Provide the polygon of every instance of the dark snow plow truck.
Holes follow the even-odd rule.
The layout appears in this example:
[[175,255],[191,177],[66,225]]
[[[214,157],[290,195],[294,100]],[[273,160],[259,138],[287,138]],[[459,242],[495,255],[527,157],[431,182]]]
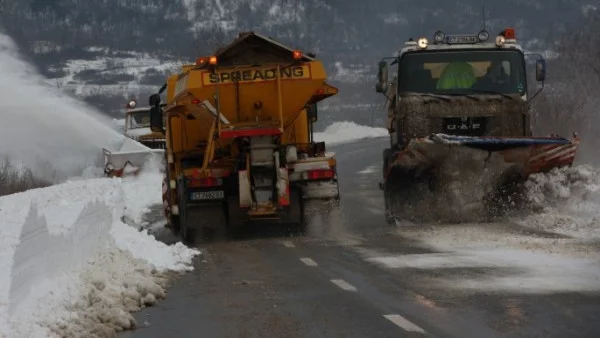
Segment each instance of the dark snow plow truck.
[[[542,90],[545,78],[546,64],[541,55],[535,54],[535,79],[542,84],[533,96],[528,95],[526,64],[526,56],[516,41],[514,28],[507,28],[491,40],[488,32],[484,30],[475,35],[447,35],[440,31],[435,33],[431,42],[427,38],[409,39],[397,57],[384,58],[379,64],[376,91],[385,95],[390,147],[383,151],[383,182],[379,184],[384,193],[387,221],[394,224],[398,219],[416,219],[422,221],[429,218],[452,217],[452,213],[484,212],[485,217],[495,214],[518,202],[519,190],[529,174],[548,171],[554,168],[572,165],[579,142],[576,132],[571,139],[559,137],[533,137],[530,123],[529,103]],[[388,80],[388,60],[397,67],[397,72],[390,84]],[[479,205],[478,209],[468,209],[473,205]]]

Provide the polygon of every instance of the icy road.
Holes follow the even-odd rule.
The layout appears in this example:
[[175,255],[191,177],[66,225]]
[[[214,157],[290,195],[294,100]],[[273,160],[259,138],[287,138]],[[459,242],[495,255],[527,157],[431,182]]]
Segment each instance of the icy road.
[[[307,236],[290,236],[275,229],[255,229],[239,240],[200,244],[201,255],[195,260],[193,271],[174,281],[165,300],[136,314],[136,320],[142,326],[135,331],[122,333],[122,337],[493,337],[600,337],[600,217],[600,193],[596,171],[572,168],[567,175],[556,174],[549,178],[540,178],[532,187],[532,196],[541,208],[536,214],[524,213],[508,215],[502,222],[483,224],[388,226],[384,221],[382,194],[376,186],[380,176],[381,153],[387,142],[384,138],[364,142],[339,145],[330,148],[338,155],[342,199],[339,211],[324,212],[315,209]],[[158,231],[155,236],[168,243],[175,241],[167,232]]]

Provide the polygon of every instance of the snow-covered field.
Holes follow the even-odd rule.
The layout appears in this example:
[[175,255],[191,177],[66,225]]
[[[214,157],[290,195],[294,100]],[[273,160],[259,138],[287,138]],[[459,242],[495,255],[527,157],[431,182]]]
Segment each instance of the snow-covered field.
[[194,60],[180,61],[162,61],[157,58],[147,54],[131,51],[110,51],[105,48],[91,48],[87,51],[98,54],[92,59],[71,59],[63,65],[50,69],[55,72],[64,75],[45,81],[51,85],[81,97],[96,95],[114,95],[121,96],[125,94],[135,96],[156,91],[164,82],[168,74],[176,72],[182,64],[191,62]]
[[559,292],[600,292],[600,170],[587,166],[578,166],[532,176],[527,186],[527,194],[532,206],[524,211],[506,215],[501,221],[486,223],[406,225],[398,227],[396,234],[432,251],[428,253],[398,255],[366,250],[361,251],[367,260],[390,269],[416,269],[422,271],[445,271],[423,281],[422,285],[476,292],[496,292],[500,291],[534,293]]
[[136,178],[118,179],[77,179],[47,188],[33,190],[0,198],[0,328],[0,336],[13,337],[28,337],[77,336],[81,337],[110,336],[110,332],[135,327],[135,321],[129,312],[151,304],[164,297],[168,272],[191,270],[191,258],[200,253],[179,243],[169,246],[159,242],[145,231],[141,232],[122,222],[124,216],[139,223],[149,206],[161,203],[161,173],[149,171]]

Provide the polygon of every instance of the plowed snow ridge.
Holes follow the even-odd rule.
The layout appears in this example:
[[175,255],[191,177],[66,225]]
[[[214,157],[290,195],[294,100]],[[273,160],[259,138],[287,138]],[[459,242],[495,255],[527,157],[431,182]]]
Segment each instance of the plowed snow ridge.
[[600,240],[600,170],[594,167],[585,165],[555,170],[547,174],[539,174],[531,177],[527,185],[528,197],[538,212],[518,222],[541,230],[558,232],[562,234],[588,240]]
[[0,198],[0,293],[0,336],[29,338],[63,336],[91,337],[110,336],[116,331],[133,327],[136,323],[130,313],[165,296],[165,274],[171,271],[191,270],[190,262],[199,251],[189,249],[180,243],[168,247],[149,235],[121,222],[123,215],[140,223],[141,216],[149,206],[161,203],[161,174],[149,172],[133,179],[96,179],[71,181],[47,188],[33,190]]

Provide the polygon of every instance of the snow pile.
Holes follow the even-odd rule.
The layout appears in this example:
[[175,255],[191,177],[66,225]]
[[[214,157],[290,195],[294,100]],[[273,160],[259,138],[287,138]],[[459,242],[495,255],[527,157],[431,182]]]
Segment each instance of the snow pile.
[[180,243],[170,246],[157,241],[145,231],[139,232],[121,221],[122,217],[138,220],[149,205],[161,204],[161,175],[149,172],[137,178],[77,180],[46,188],[33,190],[0,198],[0,287],[0,336],[21,337],[84,336],[88,337],[111,336],[116,331],[135,327],[136,323],[130,313],[146,305],[151,305],[165,296],[166,278],[169,271],[184,271],[192,269],[190,263],[198,251],[189,249]]
[[65,94],[55,87],[48,85],[43,77],[36,73],[34,67],[21,60],[16,46],[10,38],[0,33],[0,88],[0,105],[3,120],[0,126],[0,144],[4,145],[0,151],[0,156],[7,156],[31,169],[37,178],[55,182],[65,179],[96,163],[102,158],[102,147],[117,150],[124,137],[112,128],[110,119],[90,107]]
[[388,131],[384,128],[378,128],[360,125],[349,121],[343,121],[339,122],[335,122],[330,125],[322,132],[318,132],[314,133],[314,139],[318,142],[324,142],[328,145],[331,145],[350,142],[362,139],[384,137],[388,135]]
[[600,239],[600,170],[590,166],[578,166],[569,168],[555,169],[549,173],[532,175],[526,184],[527,197],[536,213],[518,222],[547,231],[552,231],[585,239]]
[[161,163],[157,158],[152,158],[143,166],[144,170],[138,175],[136,179],[125,179],[123,182],[124,197],[126,201],[125,218],[131,223],[142,226],[146,225],[141,217],[150,211],[150,206],[162,204],[162,185],[163,175],[161,172]]

